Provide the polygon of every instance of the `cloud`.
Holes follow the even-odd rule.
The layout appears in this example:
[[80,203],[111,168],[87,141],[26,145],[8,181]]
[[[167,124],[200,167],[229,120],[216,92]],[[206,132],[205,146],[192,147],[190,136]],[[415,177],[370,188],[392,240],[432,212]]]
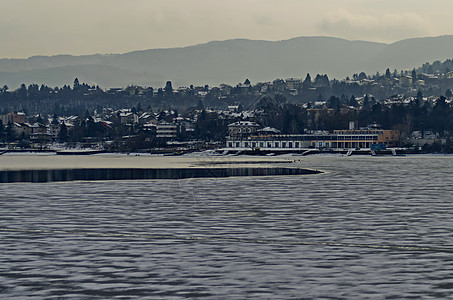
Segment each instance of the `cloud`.
[[431,35],[450,34],[453,23],[449,15],[453,5],[452,0],[378,0],[324,0],[320,1],[306,0],[237,0],[223,1],[201,0],[80,0],[76,2],[69,0],[42,0],[38,1],[22,0],[0,0],[2,15],[0,22],[0,39],[2,43],[0,50],[0,57],[25,57],[39,54],[44,55],[64,53],[77,54],[106,53],[121,53],[142,49],[186,46],[216,40],[240,38],[271,40],[280,40],[300,36],[325,35],[354,39],[389,42],[411,37]]
[[410,37],[416,37],[429,35],[431,26],[428,20],[423,18],[417,14],[413,13],[409,13],[393,14],[387,13],[380,15],[376,15],[354,14],[348,11],[343,10],[339,10],[334,14],[328,15],[316,24],[316,29],[321,33],[326,35],[339,36],[351,39],[359,39],[386,42],[391,42]]

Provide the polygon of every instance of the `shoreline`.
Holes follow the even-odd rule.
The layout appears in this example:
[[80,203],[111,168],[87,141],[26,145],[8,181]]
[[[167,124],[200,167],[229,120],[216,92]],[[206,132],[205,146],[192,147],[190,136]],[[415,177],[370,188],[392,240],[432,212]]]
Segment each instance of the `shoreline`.
[[[373,150],[364,148],[348,149],[320,149],[310,148],[297,150],[295,149],[277,149],[271,150],[243,148],[222,148],[209,150],[217,156],[272,156],[276,157],[287,154],[303,155],[336,154],[365,155],[391,155],[395,153],[399,155],[434,154],[450,154],[448,153],[430,152],[425,150],[405,148],[389,148],[381,150]],[[88,156],[104,154],[107,155],[125,155],[148,156],[182,156],[194,154],[202,154],[207,152],[194,150],[188,151],[176,151],[172,149],[156,151],[111,152],[105,150],[93,149],[9,149],[0,149],[0,156],[5,155],[28,155],[48,155],[71,156]]]

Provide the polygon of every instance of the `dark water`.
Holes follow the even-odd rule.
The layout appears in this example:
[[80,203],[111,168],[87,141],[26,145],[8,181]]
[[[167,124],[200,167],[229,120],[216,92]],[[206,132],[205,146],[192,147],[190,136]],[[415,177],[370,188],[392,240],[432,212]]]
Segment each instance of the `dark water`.
[[93,299],[179,299],[183,298],[236,299],[453,299],[453,156],[363,157],[313,156],[299,158],[302,166],[329,171],[325,174],[296,176],[133,181],[114,181],[0,185],[0,298]]

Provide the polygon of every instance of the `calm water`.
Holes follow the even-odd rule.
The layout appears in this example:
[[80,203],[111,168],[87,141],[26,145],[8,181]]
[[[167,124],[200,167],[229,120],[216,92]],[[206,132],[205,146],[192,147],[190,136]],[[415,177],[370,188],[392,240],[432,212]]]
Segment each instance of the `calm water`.
[[0,184],[0,298],[93,299],[179,299],[183,298],[234,299],[444,299],[453,297],[453,156],[363,157],[311,156],[293,158],[301,161],[299,165],[328,171],[320,175],[272,177],[135,181],[50,183],[42,184]]

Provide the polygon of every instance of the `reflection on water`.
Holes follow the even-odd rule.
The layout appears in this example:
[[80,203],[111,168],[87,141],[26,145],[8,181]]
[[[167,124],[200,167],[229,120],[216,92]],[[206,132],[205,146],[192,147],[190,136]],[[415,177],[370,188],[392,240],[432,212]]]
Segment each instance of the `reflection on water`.
[[7,298],[25,297],[36,298],[192,298],[305,298],[388,299],[417,298],[449,298],[453,296],[452,228],[453,156],[366,157],[312,156],[299,158],[301,166],[324,170],[326,174],[298,176],[196,179],[176,180],[78,182],[35,184],[2,184],[0,208],[0,294]]

